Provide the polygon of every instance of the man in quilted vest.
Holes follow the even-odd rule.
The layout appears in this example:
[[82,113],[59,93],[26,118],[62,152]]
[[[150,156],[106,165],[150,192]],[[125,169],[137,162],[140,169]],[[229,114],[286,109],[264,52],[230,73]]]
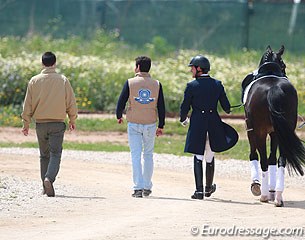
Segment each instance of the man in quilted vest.
[[[160,82],[151,78],[149,72],[151,65],[151,58],[144,56],[140,56],[135,59],[135,77],[127,80],[124,85],[117,104],[116,116],[120,125],[123,121],[122,117],[127,101],[128,103],[126,117],[128,124],[127,128],[129,145],[131,154],[133,174],[134,190],[133,197],[149,196],[151,193],[152,185],[153,163],[153,155],[155,136],[159,136],[163,134],[163,128],[165,124],[165,107],[162,86]],[[142,168],[141,157],[143,151],[143,166]]]

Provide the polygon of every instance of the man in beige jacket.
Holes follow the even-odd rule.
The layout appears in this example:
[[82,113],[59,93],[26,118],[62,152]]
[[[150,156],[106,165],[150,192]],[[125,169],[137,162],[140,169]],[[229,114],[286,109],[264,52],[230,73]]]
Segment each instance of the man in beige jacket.
[[45,52],[42,57],[42,62],[43,68],[42,72],[31,79],[28,85],[23,107],[22,117],[23,123],[22,133],[27,136],[29,132],[29,127],[32,117],[36,124],[36,132],[38,140],[40,153],[40,164],[41,178],[43,182],[43,193],[50,197],[54,197],[55,193],[53,185],[59,170],[61,158],[64,133],[66,129],[65,119],[68,113],[69,121],[69,130],[71,131],[76,128],[75,122],[77,117],[77,108],[74,93],[69,81],[65,76],[56,72],[56,56],[51,52]]

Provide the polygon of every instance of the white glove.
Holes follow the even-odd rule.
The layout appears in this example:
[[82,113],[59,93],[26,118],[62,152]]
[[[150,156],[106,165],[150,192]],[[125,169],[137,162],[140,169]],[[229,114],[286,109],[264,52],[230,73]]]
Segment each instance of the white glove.
[[189,118],[188,117],[182,122],[180,122],[183,127],[186,127],[189,123]]

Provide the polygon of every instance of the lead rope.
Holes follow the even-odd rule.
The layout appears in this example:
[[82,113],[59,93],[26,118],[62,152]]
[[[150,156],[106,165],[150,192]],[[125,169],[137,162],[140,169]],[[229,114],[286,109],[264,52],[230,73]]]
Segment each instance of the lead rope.
[[242,102],[241,104],[235,105],[230,107],[230,112],[234,111],[231,109],[235,108],[239,108],[243,106],[244,105]]

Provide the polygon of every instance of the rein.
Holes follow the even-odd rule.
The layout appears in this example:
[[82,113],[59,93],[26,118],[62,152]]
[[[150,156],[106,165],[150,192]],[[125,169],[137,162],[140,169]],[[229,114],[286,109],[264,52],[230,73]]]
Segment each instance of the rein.
[[300,118],[303,123],[301,123],[298,127],[298,129],[300,129],[304,127],[305,125],[305,121],[303,117],[299,115],[298,114],[299,120]]

